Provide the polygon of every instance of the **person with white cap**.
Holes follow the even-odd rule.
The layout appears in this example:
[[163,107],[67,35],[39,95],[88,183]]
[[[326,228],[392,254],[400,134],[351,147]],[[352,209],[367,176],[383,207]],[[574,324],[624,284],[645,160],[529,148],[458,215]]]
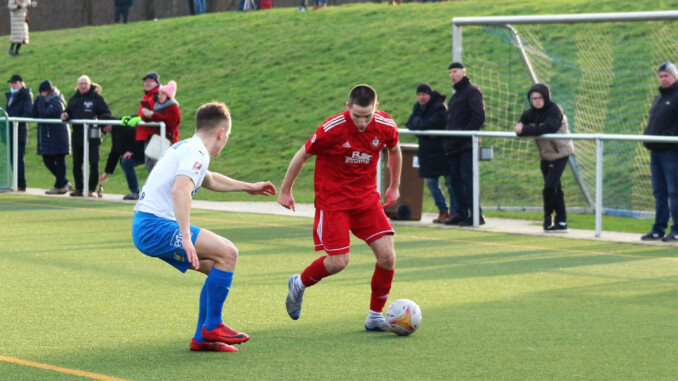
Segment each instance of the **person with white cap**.
[[[650,151],[650,164],[653,194],[655,199],[655,221],[651,231],[640,238],[643,240],[661,240],[665,242],[674,242],[678,240],[678,144],[674,143],[652,142],[644,142],[645,147]],[[644,132],[645,135],[655,135],[674,136],[678,135],[678,71],[675,64],[668,61],[659,66],[657,74],[659,82],[659,93],[652,103],[647,127]],[[669,235],[664,235],[670,219],[674,220]]]

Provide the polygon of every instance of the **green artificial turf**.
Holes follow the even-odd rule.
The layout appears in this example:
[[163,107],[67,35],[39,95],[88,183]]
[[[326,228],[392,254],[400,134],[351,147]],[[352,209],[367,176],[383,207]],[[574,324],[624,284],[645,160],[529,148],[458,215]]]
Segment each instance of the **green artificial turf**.
[[675,379],[676,366],[678,262],[674,248],[454,230],[396,226],[397,269],[389,299],[412,298],[422,309],[423,321],[419,330],[409,337],[364,332],[374,259],[366,245],[356,239],[352,243],[351,264],[343,272],[326,279],[307,291],[300,320],[291,321],[284,310],[288,276],[299,272],[319,255],[312,250],[312,219],[194,210],[191,222],[231,239],[241,252],[235,278],[223,314],[228,325],[251,334],[251,340],[239,346],[239,354],[192,353],[187,348],[195,327],[199,293],[205,276],[192,271],[183,275],[164,263],[137,252],[130,239],[132,205],[0,194],[3,244],[0,267],[3,288],[0,303],[0,378],[9,380],[78,379],[82,377],[7,361],[7,357],[129,380],[228,379],[510,379],[517,380],[534,379]]

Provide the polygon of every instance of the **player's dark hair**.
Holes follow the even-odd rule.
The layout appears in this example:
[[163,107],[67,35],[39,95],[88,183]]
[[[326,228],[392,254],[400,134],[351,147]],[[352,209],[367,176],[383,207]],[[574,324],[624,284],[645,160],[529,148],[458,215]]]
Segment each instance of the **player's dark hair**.
[[362,107],[367,107],[376,104],[377,97],[377,93],[373,88],[366,84],[360,84],[351,89],[349,96],[349,106],[356,104]]
[[200,106],[196,112],[195,120],[196,126],[196,130],[210,130],[218,127],[231,120],[229,108],[224,103],[218,102],[211,102]]

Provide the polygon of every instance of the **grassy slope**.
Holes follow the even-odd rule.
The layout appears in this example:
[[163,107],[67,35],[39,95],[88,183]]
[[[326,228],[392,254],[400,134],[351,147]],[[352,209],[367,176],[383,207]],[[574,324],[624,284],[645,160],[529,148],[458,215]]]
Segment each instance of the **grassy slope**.
[[[181,127],[182,138],[191,135],[194,110],[202,103],[213,100],[225,101],[231,108],[234,119],[234,130],[225,156],[214,161],[211,168],[248,181],[269,179],[279,185],[290,158],[323,119],[341,110],[348,91],[353,84],[367,82],[379,91],[380,108],[388,112],[403,127],[414,100],[414,87],[425,80],[444,93],[451,92],[446,67],[451,57],[450,20],[456,16],[506,15],[664,10],[675,8],[677,1],[600,1],[564,0],[546,2],[542,0],[498,1],[455,1],[425,4],[415,3],[392,7],[381,4],[358,4],[332,8],[322,12],[295,13],[293,9],[276,9],[264,12],[240,13],[232,12],[128,24],[35,33],[20,57],[1,60],[0,70],[5,73],[21,72],[29,86],[35,89],[41,80],[49,78],[70,97],[78,75],[85,73],[103,86],[105,96],[116,115],[130,114],[136,110],[141,92],[141,77],[150,70],[157,70],[164,82],[174,78],[179,84],[177,99],[181,103],[184,121]],[[49,188],[53,180],[34,152],[34,138],[28,150],[29,186]],[[307,168],[296,183],[295,195],[300,202],[312,202],[312,170]],[[108,191],[123,193],[127,190],[122,172],[118,170],[107,187]],[[222,200],[247,199],[248,195],[225,195],[201,192],[196,197]],[[110,142],[102,147],[102,168]],[[139,169],[140,178],[146,178],[145,170]]]

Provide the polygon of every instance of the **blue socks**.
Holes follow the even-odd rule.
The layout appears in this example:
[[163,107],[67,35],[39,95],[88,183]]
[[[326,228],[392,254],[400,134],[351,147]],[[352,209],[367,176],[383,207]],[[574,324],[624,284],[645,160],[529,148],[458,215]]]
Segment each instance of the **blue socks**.
[[[206,280],[201,293],[200,314],[202,315],[204,309],[204,325],[206,330],[210,331],[215,329],[219,324],[223,322],[222,317],[222,313],[223,305],[229,292],[233,277],[233,272],[221,270],[213,267],[210,272]],[[203,292],[205,295],[205,303],[203,303]],[[200,323],[200,315],[199,320]]]
[[202,327],[205,322],[207,306],[207,283],[205,282],[202,288],[200,295],[199,309],[199,313],[196,331],[194,335],[194,339],[198,342],[204,342],[201,332],[202,332]]

